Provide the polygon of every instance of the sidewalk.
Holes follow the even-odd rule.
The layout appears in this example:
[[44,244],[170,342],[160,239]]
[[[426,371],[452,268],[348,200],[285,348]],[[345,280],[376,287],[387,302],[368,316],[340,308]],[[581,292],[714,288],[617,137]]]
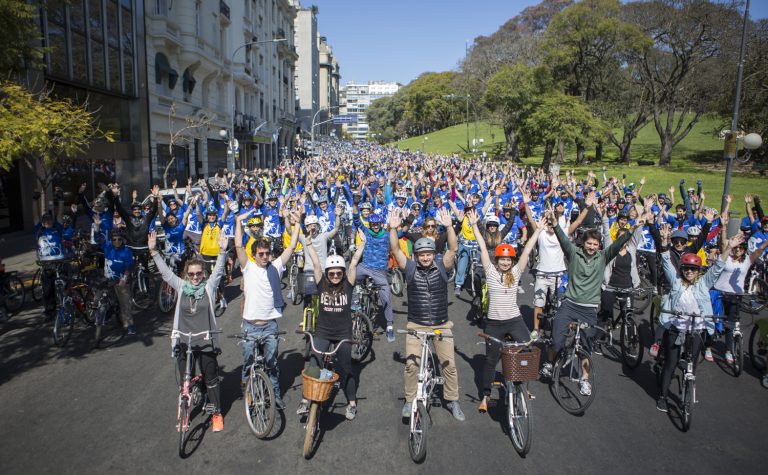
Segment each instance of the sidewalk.
[[0,255],[6,267],[6,271],[14,271],[18,272],[20,277],[28,286],[30,284],[26,281],[32,279],[38,267],[36,263],[36,244],[34,238],[31,233],[21,232],[16,232],[0,237]]

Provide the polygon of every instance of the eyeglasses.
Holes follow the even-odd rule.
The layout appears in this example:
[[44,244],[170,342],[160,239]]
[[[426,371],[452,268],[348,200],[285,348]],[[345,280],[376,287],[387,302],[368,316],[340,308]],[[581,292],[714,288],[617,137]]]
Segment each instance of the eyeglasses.
[[110,239],[114,242],[123,242],[124,240],[123,238],[119,237],[114,237]]
[[329,278],[333,278],[342,277],[343,275],[343,271],[329,271],[327,274]]
[[202,277],[205,274],[201,271],[199,272],[188,272],[187,275],[190,278]]
[[265,251],[261,252],[257,252],[256,255],[260,257],[265,257],[270,255],[271,253],[271,251]]
[[434,224],[428,224],[423,227],[427,228],[436,228],[436,225]]
[[681,268],[681,272],[699,272],[700,270],[699,268],[693,267],[683,267],[685,268]]

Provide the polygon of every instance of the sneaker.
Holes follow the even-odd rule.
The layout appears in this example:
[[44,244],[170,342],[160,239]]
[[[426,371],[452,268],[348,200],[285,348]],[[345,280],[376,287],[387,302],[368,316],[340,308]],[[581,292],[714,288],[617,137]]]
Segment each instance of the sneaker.
[[459,421],[465,421],[465,416],[459,405],[459,401],[452,401],[447,404],[447,408],[451,411],[454,418]]
[[662,397],[660,397],[656,402],[656,408],[661,412],[667,413],[668,411],[668,403],[666,398]]
[[456,297],[459,297],[461,294],[461,286],[458,286],[458,284],[455,288],[455,292],[454,292]]
[[602,344],[600,341],[594,341],[593,346],[593,353],[597,355],[603,355]]
[[546,378],[551,378],[553,373],[553,366],[550,362],[545,362],[542,366],[540,370],[540,375]]
[[406,401],[402,409],[402,417],[406,419],[410,419],[412,410],[412,403]]
[[280,411],[283,411],[286,407],[285,403],[283,401],[280,397],[275,397],[274,403],[276,408]]
[[215,413],[212,417],[212,431],[214,432],[218,432],[223,431],[224,427],[224,421],[223,417],[221,413]]
[[386,329],[387,340],[390,344],[391,343],[395,342],[395,334],[392,326],[388,325]]
[[300,416],[305,415],[309,412],[309,402],[307,401],[301,401],[298,408],[297,409],[296,414]]
[[349,404],[346,409],[346,414],[345,412],[346,419],[351,421],[352,420],[356,417],[357,411],[357,406],[352,406],[354,405]]
[[226,298],[222,296],[220,301],[222,309],[226,309],[228,304]]
[[591,396],[592,392],[592,388],[591,383],[587,380],[582,378],[579,382],[579,391],[581,395],[586,396]]
[[734,357],[731,351],[726,351],[725,355],[725,359],[728,364],[730,365],[734,364]]
[[135,335],[138,333],[134,324],[130,324],[127,328],[127,335]]
[[704,357],[706,361],[711,362],[715,361],[714,360],[711,348],[706,348],[704,353]]
[[482,414],[487,413],[488,409],[487,397],[483,397],[478,407],[478,411]]
[[649,350],[649,352],[650,356],[654,358],[658,357],[660,347],[659,343],[653,343]]

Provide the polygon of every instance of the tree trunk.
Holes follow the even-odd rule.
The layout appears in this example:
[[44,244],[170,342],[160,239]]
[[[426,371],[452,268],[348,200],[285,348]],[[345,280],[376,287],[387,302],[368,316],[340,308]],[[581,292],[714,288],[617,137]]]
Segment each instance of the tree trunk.
[[602,142],[598,142],[596,143],[595,154],[595,159],[597,162],[601,162],[603,158],[603,144]]
[[584,144],[580,141],[577,141],[576,144],[577,153],[576,158],[576,163],[579,164],[583,164],[585,161],[585,148]]
[[542,163],[541,167],[542,167],[545,173],[549,173],[550,166],[552,161],[552,154],[554,147],[554,141],[547,141],[545,145],[544,157]]
[[163,177],[163,184],[164,188],[168,188],[167,182],[167,178],[169,170],[171,166],[175,161],[176,158],[175,155],[171,155],[171,159],[166,166],[164,170]]
[[671,156],[673,148],[673,141],[669,138],[665,137],[661,137],[661,144],[660,155],[659,166],[668,166],[671,162]]
[[557,147],[556,163],[560,164],[564,163],[564,143],[562,140],[558,140]]
[[505,156],[506,159],[516,163],[520,163],[521,162],[519,154],[519,140],[517,134],[511,129],[505,129],[505,136],[507,144],[507,150]]

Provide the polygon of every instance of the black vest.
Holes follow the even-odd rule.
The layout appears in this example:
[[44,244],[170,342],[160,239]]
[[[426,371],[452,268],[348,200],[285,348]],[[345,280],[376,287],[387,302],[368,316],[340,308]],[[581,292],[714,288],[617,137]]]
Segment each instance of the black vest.
[[413,277],[407,282],[408,304],[408,320],[419,325],[431,326],[444,325],[448,320],[448,277],[442,262],[436,259],[434,263],[430,268],[424,269],[417,265]]

